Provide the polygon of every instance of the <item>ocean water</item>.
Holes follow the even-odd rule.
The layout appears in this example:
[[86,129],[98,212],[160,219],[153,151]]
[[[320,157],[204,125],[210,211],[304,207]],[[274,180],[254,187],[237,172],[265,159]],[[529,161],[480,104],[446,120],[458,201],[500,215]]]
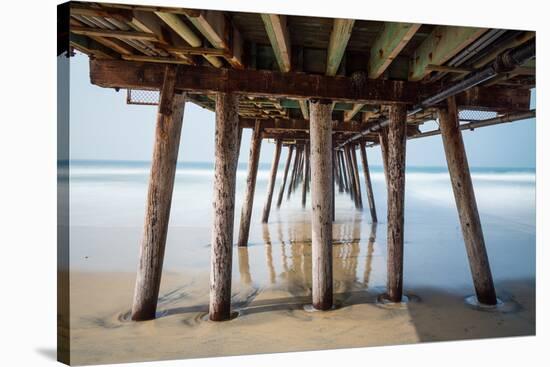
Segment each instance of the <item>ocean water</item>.
[[[535,329],[535,171],[530,169],[500,168],[472,168],[472,177],[492,271],[498,296],[517,305],[515,312],[504,314],[473,311],[464,305],[463,299],[474,292],[448,172],[445,167],[408,167],[406,175],[404,282],[405,292],[419,300],[403,310],[382,310],[376,307],[376,296],[384,291],[386,279],[386,191],[382,167],[370,167],[379,224],[372,225],[368,209],[356,210],[348,194],[336,192],[336,220],[333,227],[334,279],[335,297],[342,308],[314,317],[300,309],[311,297],[311,236],[309,195],[305,209],[301,204],[301,187],[287,200],[286,194],[280,209],[275,205],[284,166],[279,169],[269,224],[263,225],[260,220],[266,194],[270,164],[260,164],[248,248],[233,248],[233,307],[241,313],[233,322],[213,325],[203,319],[207,310],[212,211],[213,164],[209,163],[178,163],[173,198],[158,311],[165,315],[145,324],[128,323],[123,320],[130,309],[144,215],[150,162],[75,161],[70,163],[70,252],[73,354],[75,363],[127,362],[131,361],[348,347],[533,334]],[[246,179],[246,164],[240,164],[237,175],[234,238],[236,243]],[[360,166],[363,203],[367,206],[362,170]],[[154,350],[146,347],[152,340],[161,340]],[[318,330],[324,330],[327,334],[320,338]]]

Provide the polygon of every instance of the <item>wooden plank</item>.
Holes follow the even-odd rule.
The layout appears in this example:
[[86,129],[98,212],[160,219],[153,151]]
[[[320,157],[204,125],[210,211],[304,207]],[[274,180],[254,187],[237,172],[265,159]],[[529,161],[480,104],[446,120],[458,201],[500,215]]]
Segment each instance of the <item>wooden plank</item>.
[[222,11],[203,10],[196,16],[187,16],[191,22],[212,45],[214,47],[225,51],[224,55],[229,63],[235,68],[240,69],[244,69],[243,52],[243,40],[239,31],[226,17]]
[[132,20],[132,11],[128,9],[106,8],[92,7],[91,4],[87,4],[71,2],[70,5],[70,11],[71,15],[77,15],[98,17],[111,18],[124,22],[128,22]]
[[158,57],[152,56],[130,55],[122,55],[122,59],[130,61],[148,62],[164,64],[174,64],[189,65],[189,61],[186,59],[181,59],[170,57]]
[[330,310],[333,305],[333,280],[332,257],[332,166],[332,153],[331,108],[330,104],[317,101],[310,101],[310,119],[312,127],[310,132],[311,140],[310,162],[311,168],[311,191],[312,211],[311,216],[312,238],[312,304],[314,309],[321,310]]
[[279,68],[283,72],[289,72],[291,69],[291,48],[289,35],[286,22],[286,16],[273,14],[261,14],[261,17],[264,23],[265,28],[276,58]]
[[464,27],[448,26],[437,26],[427,38],[422,43],[415,52],[411,62],[409,80],[416,81],[423,79],[429,72],[426,68],[427,65],[442,65],[475,40],[488,30],[484,28]]
[[161,97],[171,105],[166,108],[158,110],[155,138],[147,199],[145,221],[135,288],[132,310],[132,319],[137,321],[155,319],[156,309],[161,279],[170,212],[172,196],[185,102],[185,95],[175,93],[174,86],[175,67],[169,66],[166,70]]
[[333,26],[330,34],[327,57],[326,75],[334,76],[338,71],[342,59],[345,53],[346,47],[352,32],[353,27],[355,20],[351,19],[342,19],[338,18],[333,20]]
[[306,100],[299,100],[299,103],[302,114],[305,120],[309,120],[309,110],[308,101]]
[[121,39],[136,40],[153,41],[157,41],[157,38],[154,34],[142,32],[132,31],[109,30],[105,29],[93,28],[77,26],[71,26],[70,31],[75,34],[81,35],[92,36],[107,37]]
[[[423,94],[432,88],[414,82],[385,80],[366,80],[359,84],[351,78],[345,77],[336,77],[298,73],[284,73],[271,71],[224,69],[217,69],[208,67],[190,66],[181,65],[178,72],[176,88],[180,90],[191,91],[200,91],[210,93],[233,91],[242,94],[248,94],[258,96],[295,98],[302,99],[309,98],[330,99],[340,101],[354,101],[359,103],[380,104],[405,103],[412,104],[419,102],[419,93]],[[111,87],[145,89],[158,89],[162,81],[162,65],[153,63],[107,60],[90,60],[90,70],[91,80],[93,84],[105,87]]]
[[82,35],[70,34],[70,45],[81,52],[94,57],[104,59],[115,59],[120,56],[111,49],[107,47],[95,40]]
[[407,44],[421,26],[421,24],[392,22],[385,22],[383,31],[381,33],[376,39],[371,48],[368,69],[368,77],[375,79],[381,76],[392,62]]
[[449,73],[467,74],[472,72],[476,70],[474,68],[454,67],[442,65],[436,65],[430,64],[426,66],[426,70],[432,72],[430,71],[435,71]]
[[213,210],[213,218],[211,248],[210,297],[209,308],[209,319],[213,321],[222,321],[230,319],[231,299],[231,285],[234,213],[236,182],[238,138],[238,96],[231,93],[218,93],[216,100],[215,166],[214,171]]
[[483,234],[467,158],[458,119],[458,112],[455,100],[451,97],[447,101],[447,108],[439,109],[440,126],[446,158],[463,234],[477,298],[480,303],[490,305],[495,305],[497,300]]

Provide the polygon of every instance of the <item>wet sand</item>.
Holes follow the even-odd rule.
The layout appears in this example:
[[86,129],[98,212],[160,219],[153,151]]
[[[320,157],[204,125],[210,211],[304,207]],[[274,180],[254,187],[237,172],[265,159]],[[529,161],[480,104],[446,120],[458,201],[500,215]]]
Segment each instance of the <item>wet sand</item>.
[[[386,233],[384,196],[377,195],[378,213],[383,222],[373,227],[367,210],[355,211],[348,195],[338,194],[336,200],[336,221],[333,227],[333,260],[336,309],[326,312],[308,312],[303,309],[311,300],[311,233],[309,210],[301,208],[297,194],[280,209],[274,208],[268,225],[261,224],[259,218],[263,202],[261,181],[255,203],[248,249],[234,247],[233,264],[232,307],[239,315],[231,321],[219,323],[207,321],[210,241],[208,191],[176,190],[156,320],[137,323],[128,321],[134,284],[141,227],[139,207],[121,215],[135,216],[136,220],[126,218],[126,225],[120,225],[116,218],[103,217],[101,210],[104,203],[109,203],[105,216],[119,213],[113,207],[128,208],[130,203],[139,202],[136,194],[104,196],[93,194],[94,202],[74,200],[74,216],[71,237],[71,363],[76,364],[93,364],[283,352],[529,335],[535,335],[535,248],[534,219],[523,214],[527,209],[521,204],[518,210],[504,211],[486,204],[488,199],[482,195],[479,201],[484,231],[498,295],[508,306],[497,313],[471,308],[464,299],[474,293],[458,219],[451,197],[434,201],[413,193],[420,185],[409,183],[406,212],[404,287],[411,302],[398,307],[387,307],[376,301],[385,290],[386,274]],[[89,218],[117,224],[113,227],[103,224],[83,225]],[[375,193],[383,193],[379,181],[375,181]],[[240,204],[238,200],[236,212],[239,218]],[[77,185],[73,192],[82,196]],[[235,238],[239,229],[236,221]],[[238,189],[237,198],[243,197]]]

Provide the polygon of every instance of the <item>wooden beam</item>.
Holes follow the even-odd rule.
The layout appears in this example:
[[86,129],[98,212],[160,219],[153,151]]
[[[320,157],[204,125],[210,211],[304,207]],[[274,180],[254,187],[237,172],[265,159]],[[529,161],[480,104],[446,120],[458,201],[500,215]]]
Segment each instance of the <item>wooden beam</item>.
[[133,31],[109,30],[105,29],[93,28],[77,26],[71,26],[70,31],[75,34],[90,36],[108,37],[112,38],[133,40],[152,41],[157,41],[157,37],[153,34],[149,33]]
[[421,26],[421,24],[392,22],[385,22],[383,31],[381,33],[376,39],[371,48],[368,69],[368,77],[375,79],[381,76],[392,62],[407,44]]
[[365,143],[361,141],[360,146],[360,154],[361,154],[363,170],[367,196],[372,222],[375,223],[377,222],[377,217],[374,196],[372,188],[372,184],[369,167],[366,151]]
[[148,62],[164,64],[176,64],[189,65],[189,59],[181,59],[170,57],[142,56],[144,55],[122,55],[123,60],[133,61]]
[[279,68],[283,72],[289,72],[291,69],[291,54],[290,39],[287,27],[286,16],[273,14],[261,14],[261,17],[264,23],[265,28],[276,58]]
[[308,100],[301,99],[300,101],[299,99],[299,103],[302,114],[305,120],[309,120],[309,109]]
[[350,38],[355,20],[351,19],[342,19],[336,18],[333,22],[332,30],[330,36],[327,54],[327,60],[326,75],[333,76],[337,73],[342,59],[344,55],[349,39]]
[[355,104],[354,106],[353,104],[353,109],[349,111],[345,111],[344,114],[344,122],[348,122],[352,120],[355,115],[366,105],[363,104]]
[[243,54],[243,40],[239,31],[226,17],[222,11],[203,10],[196,16],[187,16],[191,22],[212,45],[215,48],[225,51],[224,55],[229,63],[235,68],[240,69],[244,69]]
[[[366,80],[359,84],[350,77],[336,77],[298,73],[285,73],[270,71],[250,70],[218,69],[207,67],[181,65],[177,76],[176,89],[187,91],[199,91],[211,93],[232,91],[241,94],[271,97],[280,97],[304,99],[309,98],[330,99],[340,101],[353,101],[358,103],[381,104],[405,103],[412,104],[419,102],[419,93],[424,94],[432,88],[413,82],[386,80]],[[163,65],[150,63],[109,60],[90,60],[90,73],[92,83],[103,87],[110,87],[144,89],[157,89],[161,86]]]
[[464,239],[477,298],[480,303],[488,305],[496,305],[497,300],[483,234],[467,158],[458,119],[458,112],[455,100],[451,97],[447,101],[447,108],[439,109],[440,126],[446,158]]
[[[186,23],[181,19],[179,15],[170,13],[162,12],[155,12],[156,15],[161,19],[175,32],[192,47],[202,47],[202,41]],[[211,64],[216,68],[220,68],[223,64],[220,59],[214,56],[206,55],[203,57]]]
[[472,72],[476,70],[474,68],[454,67],[442,65],[436,65],[430,64],[426,66],[426,70],[431,72],[432,71],[444,72],[449,73],[467,74]]
[[[310,124],[308,120],[292,119],[267,119],[261,121],[262,130],[268,130],[273,131],[277,130],[292,131],[310,131]],[[362,129],[358,123],[346,122],[340,122],[336,120],[332,120],[332,132],[360,132]],[[238,125],[242,128],[255,128],[256,119],[245,118],[241,118]]]
[[311,249],[312,253],[312,304],[314,309],[321,310],[330,310],[333,305],[333,280],[332,257],[332,173],[332,153],[331,108],[330,104],[323,101],[310,101],[311,137],[311,163],[311,191],[312,211],[311,215],[312,241]]
[[166,102],[165,106],[159,105],[152,162],[147,199],[144,229],[140,252],[139,265],[137,273],[132,310],[132,319],[137,321],[154,319],[155,315],[161,279],[171,205],[172,196],[185,102],[185,96],[175,93],[174,85],[175,67],[170,65],[166,70],[161,96]]
[[222,321],[230,319],[233,239],[234,211],[236,182],[238,138],[238,96],[231,93],[219,93],[216,98],[216,113],[215,156],[213,202],[213,217],[211,249],[210,297],[209,308],[209,319],[213,321]]
[[71,15],[76,15],[97,17],[112,18],[124,22],[128,22],[132,20],[132,11],[128,9],[105,8],[93,7],[89,4],[82,4],[71,2],[70,5],[70,11]]
[[414,56],[411,60],[409,80],[416,81],[423,79],[429,72],[426,67],[429,65],[442,65],[488,30],[484,28],[464,27],[448,26],[437,26],[427,38],[422,43],[415,52]]
[[115,59],[119,57],[117,53],[91,37],[90,38],[82,35],[70,34],[69,38],[70,40],[70,45],[81,52],[94,57],[104,59]]

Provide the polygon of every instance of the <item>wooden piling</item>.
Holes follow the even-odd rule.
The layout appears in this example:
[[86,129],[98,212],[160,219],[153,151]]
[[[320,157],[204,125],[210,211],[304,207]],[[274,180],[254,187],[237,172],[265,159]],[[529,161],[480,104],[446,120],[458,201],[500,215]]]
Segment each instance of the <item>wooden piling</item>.
[[303,173],[304,178],[302,184],[302,207],[305,208],[306,204],[307,194],[307,190],[309,182],[308,183],[308,178],[310,167],[310,159],[308,146],[305,146],[304,156],[305,160],[304,169],[304,175]]
[[341,149],[338,153],[341,166],[341,177],[343,178],[344,184],[344,188],[345,192],[349,192],[348,179],[346,171],[346,169],[344,157],[344,153]]
[[388,284],[387,284],[389,300],[393,302],[401,302],[403,293],[403,255],[404,233],[404,213],[406,146],[406,105],[392,105],[389,109],[389,124],[387,138],[387,143],[388,198],[387,231],[387,246],[388,250],[387,265]]
[[350,149],[349,145],[345,145],[347,146],[344,146],[344,152],[346,160],[346,172],[348,177],[349,191],[351,199],[356,203],[355,194],[355,184],[354,186],[355,181],[353,175],[353,171],[352,167]]
[[282,140],[277,140],[273,159],[272,164],[268,186],[268,192],[265,205],[264,206],[262,217],[262,222],[267,223],[269,218],[272,200],[274,188],[276,180],[277,173],[280,157],[282,145]]
[[341,193],[344,192],[344,187],[342,174],[340,160],[340,155],[338,150],[335,150],[334,153],[336,159],[335,164],[336,162],[336,168],[335,166],[337,176],[339,192]]
[[136,321],[149,320],[155,318],[158,297],[161,279],[173,189],[185,102],[185,95],[175,93],[174,86],[177,67],[170,66],[166,68],[161,94],[161,103],[159,104],[152,161],[150,174],[143,234],[140,250],[139,261],[135,286],[131,318]]
[[218,93],[216,100],[215,154],[214,182],[213,193],[213,220],[211,248],[210,296],[209,307],[209,319],[215,321],[230,320],[233,232],[236,172],[237,167],[238,113],[238,95],[231,93]]
[[386,185],[387,186],[389,181],[388,170],[388,132],[387,127],[384,127],[380,129],[379,136],[379,140],[381,151],[382,160]]
[[292,191],[293,190],[297,174],[300,156],[300,150],[298,146],[296,146],[296,154],[295,156],[293,168],[291,176],[291,180],[290,180],[287,192],[287,199],[289,199]]
[[360,181],[358,166],[355,146],[351,146],[350,151],[352,162],[353,173],[355,182],[355,192],[356,206],[358,209],[362,209],[363,207],[362,201],[362,197]]
[[291,164],[294,148],[294,146],[292,145],[288,147],[288,154],[287,159],[285,165],[283,179],[280,189],[277,202],[277,208],[280,208],[283,199],[285,187],[288,175],[289,168]]
[[310,130],[311,164],[312,236],[312,301],[314,309],[327,310],[331,308],[333,304],[332,250],[332,202],[331,198],[332,164],[332,123],[331,118],[332,104],[328,101],[311,100],[310,105]]
[[465,149],[459,125],[458,115],[455,98],[447,98],[447,108],[440,108],[439,113],[440,127],[450,176],[464,239],[477,298],[480,303],[491,305],[495,305],[497,300],[482,229]]
[[375,223],[377,222],[377,217],[375,205],[374,196],[372,188],[372,184],[371,180],[369,167],[367,157],[365,143],[363,140],[360,144],[360,152],[362,160],[362,167],[363,165],[365,183],[367,196],[372,222]]
[[260,156],[262,138],[262,134],[260,120],[257,120],[252,134],[250,148],[248,170],[246,192],[242,207],[241,216],[238,246],[247,246],[249,235],[250,223],[252,214],[254,197],[256,182],[258,165]]

